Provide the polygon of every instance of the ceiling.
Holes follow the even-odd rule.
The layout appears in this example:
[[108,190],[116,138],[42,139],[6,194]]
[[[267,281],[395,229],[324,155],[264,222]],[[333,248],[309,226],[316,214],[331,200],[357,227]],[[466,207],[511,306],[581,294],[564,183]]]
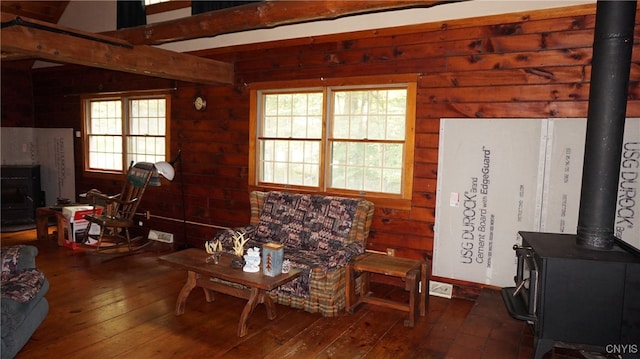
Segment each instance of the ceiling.
[[366,0],[337,1],[333,0],[301,1],[270,1],[252,2],[231,8],[207,12],[185,18],[97,34],[64,27],[57,24],[70,1],[13,1],[1,0],[0,5],[2,26],[0,46],[2,62],[13,60],[39,59],[60,63],[68,63],[206,84],[231,84],[233,80],[233,64],[224,63],[192,55],[161,49],[153,45],[237,32],[319,20],[335,19],[340,17],[382,11],[420,7],[428,7],[452,1],[402,0],[370,1]]

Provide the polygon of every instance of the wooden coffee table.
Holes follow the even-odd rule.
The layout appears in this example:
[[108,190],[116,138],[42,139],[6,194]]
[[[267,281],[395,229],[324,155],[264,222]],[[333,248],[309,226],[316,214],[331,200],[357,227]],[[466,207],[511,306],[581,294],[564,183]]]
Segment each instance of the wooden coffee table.
[[[202,249],[191,248],[159,257],[159,261],[179,269],[187,270],[187,279],[177,298],[176,307],[176,316],[184,313],[186,300],[192,290],[196,287],[203,288],[207,302],[212,302],[214,299],[212,291],[230,295],[248,300],[241,315],[238,328],[238,336],[243,338],[247,333],[247,321],[257,304],[264,303],[267,311],[267,317],[272,321],[276,316],[275,305],[266,292],[275,288],[299,276],[300,270],[291,269],[289,273],[285,273],[272,277],[264,275],[262,271],[255,273],[245,272],[241,269],[235,269],[231,267],[232,255],[222,254],[219,264],[207,263],[208,254]],[[210,280],[215,278],[232,283],[239,284],[245,288],[228,285],[222,282]]]

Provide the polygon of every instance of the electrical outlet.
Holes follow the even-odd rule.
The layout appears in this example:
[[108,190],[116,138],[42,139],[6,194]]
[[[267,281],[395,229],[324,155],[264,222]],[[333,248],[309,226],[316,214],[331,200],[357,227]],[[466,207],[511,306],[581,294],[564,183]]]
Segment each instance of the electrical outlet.
[[388,256],[395,256],[395,249],[391,248],[387,248],[387,250],[386,251]]
[[150,230],[149,232],[148,239],[166,243],[173,243],[173,234],[156,230]]
[[441,297],[449,299],[452,297],[452,292],[453,288],[452,284],[445,283],[434,281],[429,281],[429,294],[435,296]]

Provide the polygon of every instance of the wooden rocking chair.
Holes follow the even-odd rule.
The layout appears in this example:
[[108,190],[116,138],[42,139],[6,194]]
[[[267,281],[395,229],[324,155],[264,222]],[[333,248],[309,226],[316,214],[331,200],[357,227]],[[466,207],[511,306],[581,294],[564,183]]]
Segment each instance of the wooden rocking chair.
[[[104,249],[116,249],[127,245],[129,251],[134,250],[128,228],[135,226],[134,216],[147,186],[155,170],[154,163],[140,162],[131,165],[127,173],[125,182],[121,193],[110,196],[95,190],[88,191],[86,195],[95,208],[93,214],[86,215],[85,219],[89,221],[85,235],[86,241],[85,245],[95,247],[97,251]],[[99,227],[99,234],[91,233],[91,227],[96,223]],[[103,206],[103,211],[100,215],[95,210],[99,204]]]

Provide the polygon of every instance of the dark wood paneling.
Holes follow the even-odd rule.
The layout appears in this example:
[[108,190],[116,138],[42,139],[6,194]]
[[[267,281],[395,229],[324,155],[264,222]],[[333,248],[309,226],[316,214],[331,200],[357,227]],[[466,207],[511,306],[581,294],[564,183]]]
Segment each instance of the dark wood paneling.
[[30,67],[33,61],[21,61],[5,63],[3,60],[1,75],[1,92],[0,96],[1,100],[1,127],[34,127],[33,106],[33,96],[31,84],[31,76]]

